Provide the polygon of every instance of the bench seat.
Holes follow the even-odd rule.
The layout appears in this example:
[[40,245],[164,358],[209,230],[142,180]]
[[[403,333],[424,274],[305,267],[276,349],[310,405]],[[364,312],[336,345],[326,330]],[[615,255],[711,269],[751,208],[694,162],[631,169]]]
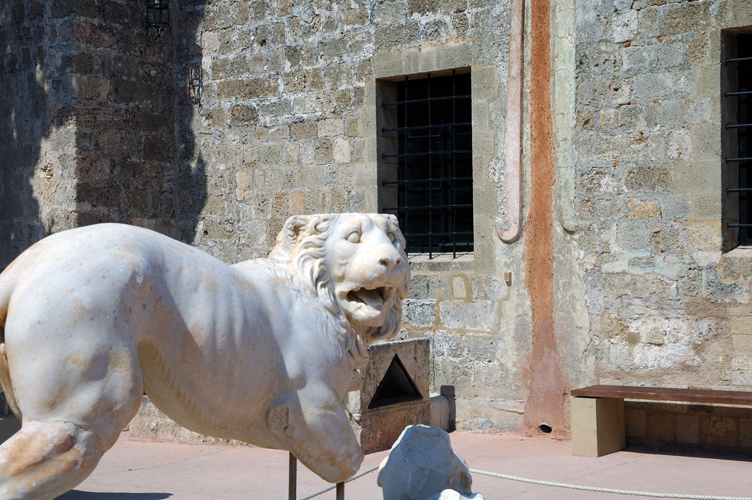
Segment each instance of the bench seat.
[[752,392],[719,390],[601,385],[571,390],[570,402],[573,455],[597,457],[623,450],[626,444],[625,427],[624,399],[734,405],[752,406]]

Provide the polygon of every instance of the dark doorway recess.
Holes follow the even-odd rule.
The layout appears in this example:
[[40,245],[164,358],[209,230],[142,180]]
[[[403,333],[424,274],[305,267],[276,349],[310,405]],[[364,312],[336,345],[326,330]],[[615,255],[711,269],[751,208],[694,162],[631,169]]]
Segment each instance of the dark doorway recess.
[[368,408],[372,409],[404,402],[420,400],[423,398],[413,380],[407,372],[398,356],[399,355],[395,355],[391,363],[377,389],[370,403]]

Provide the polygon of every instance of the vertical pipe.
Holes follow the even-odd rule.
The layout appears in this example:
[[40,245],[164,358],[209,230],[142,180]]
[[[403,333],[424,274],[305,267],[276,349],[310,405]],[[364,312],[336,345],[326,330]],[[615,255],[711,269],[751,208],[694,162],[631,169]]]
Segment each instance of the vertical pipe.
[[288,500],[296,500],[296,496],[297,470],[297,460],[291,451],[289,454],[289,470],[288,493]]
[[511,18],[508,72],[506,124],[506,130],[504,150],[505,158],[506,207],[509,224],[506,230],[497,227],[497,231],[502,241],[506,243],[513,243],[518,239],[521,231],[522,203],[521,181],[522,155],[522,102],[523,90],[522,86],[523,74],[523,40],[524,0],[511,0]]
[[344,500],[345,498],[345,484],[344,482],[340,482],[336,484],[336,500]]

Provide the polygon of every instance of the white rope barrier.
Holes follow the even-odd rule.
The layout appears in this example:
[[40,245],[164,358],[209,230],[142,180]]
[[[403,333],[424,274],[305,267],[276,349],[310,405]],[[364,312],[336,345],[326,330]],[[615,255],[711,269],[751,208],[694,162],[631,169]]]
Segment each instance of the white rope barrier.
[[[332,490],[336,488],[336,484],[333,484],[328,487],[309,495],[302,498],[299,500],[308,500],[315,497]],[[359,478],[365,475],[378,469],[380,467],[377,465],[356,475],[349,479],[344,482],[347,483]],[[744,499],[747,500],[752,500],[752,499]]]
[[660,493],[617,489],[578,485],[558,482],[531,479],[475,469],[469,469],[471,473],[478,474],[510,480],[538,485],[564,488],[587,491],[618,494],[636,496],[641,496],[657,498],[668,498],[698,500],[752,500],[750,497],[738,497],[707,495],[682,494],[670,493]]

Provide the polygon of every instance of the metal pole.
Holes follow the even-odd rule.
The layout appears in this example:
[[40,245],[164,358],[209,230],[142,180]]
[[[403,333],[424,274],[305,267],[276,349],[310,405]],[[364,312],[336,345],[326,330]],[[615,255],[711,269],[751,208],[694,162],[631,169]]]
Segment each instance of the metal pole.
[[296,493],[297,471],[297,460],[295,456],[290,451],[289,456],[289,470],[288,493],[288,500],[296,500]]
[[345,484],[344,482],[340,482],[336,484],[336,500],[345,500]]

